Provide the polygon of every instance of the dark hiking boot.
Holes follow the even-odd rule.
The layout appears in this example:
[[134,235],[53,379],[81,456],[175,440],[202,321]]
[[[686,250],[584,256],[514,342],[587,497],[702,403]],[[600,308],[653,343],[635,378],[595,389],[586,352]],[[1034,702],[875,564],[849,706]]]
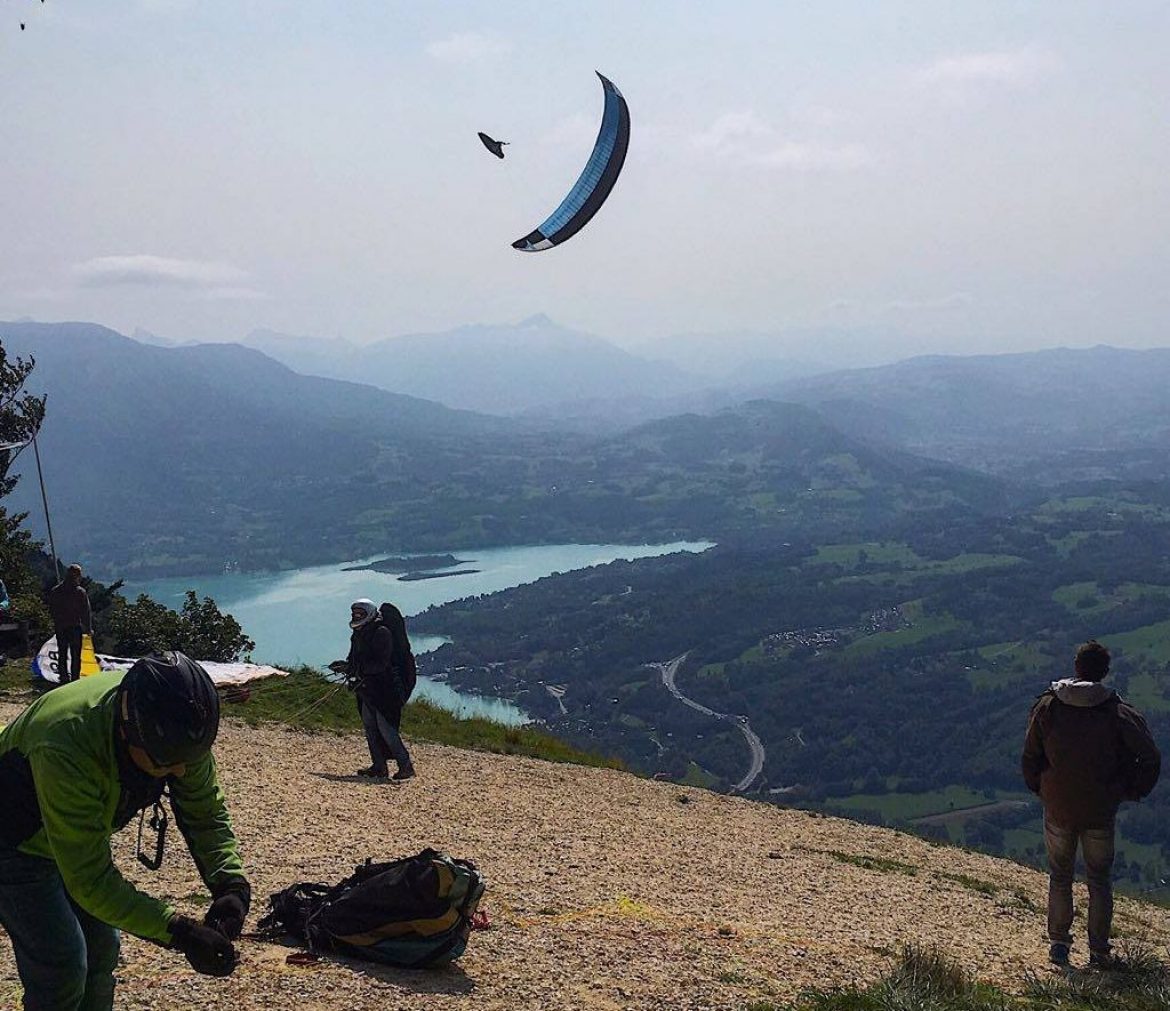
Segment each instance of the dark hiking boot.
[[1119,971],[1124,970],[1126,966],[1123,960],[1115,956],[1109,951],[1097,951],[1095,950],[1090,952],[1089,967],[1096,970],[1105,971]]
[[415,777],[416,773],[412,765],[400,766],[391,778],[396,781],[404,781]]
[[380,770],[372,766],[357,770],[356,775],[360,777],[374,779],[385,779],[388,775],[388,769],[382,769]]
[[1049,951],[1049,961],[1056,966],[1065,967],[1069,966],[1070,945],[1063,943],[1055,942],[1051,944]]

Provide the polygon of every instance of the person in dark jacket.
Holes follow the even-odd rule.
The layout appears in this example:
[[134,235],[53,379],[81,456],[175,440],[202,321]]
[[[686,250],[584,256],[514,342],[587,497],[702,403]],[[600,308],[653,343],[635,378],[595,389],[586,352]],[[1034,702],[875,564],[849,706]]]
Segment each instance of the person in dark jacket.
[[47,598],[48,606],[54,626],[57,645],[59,683],[64,684],[80,677],[82,634],[92,634],[92,615],[88,596],[81,584],[83,571],[79,565],[71,564],[66,571],[65,577],[48,591]]
[[351,604],[351,646],[345,665],[348,680],[354,687],[371,757],[371,766],[358,771],[358,775],[381,779],[388,775],[388,757],[397,762],[397,770],[392,778],[399,781],[411,778],[416,774],[411,759],[399,731],[406,691],[393,665],[393,634],[381,620],[377,606],[366,597]]
[[1067,966],[1072,942],[1073,901],[1072,888],[1078,843],[1084,860],[1089,893],[1088,932],[1091,965],[1104,967],[1111,964],[1110,937],[1113,910],[1112,875],[1116,811],[1124,800],[1141,800],[1153,790],[1160,773],[1160,755],[1143,716],[1102,682],[1110,669],[1110,654],[1102,644],[1092,640],[1078,649],[1074,664],[1075,677],[1054,682],[1032,707],[1022,757],[1022,773],[1028,788],[1040,796],[1044,807],[1046,848],[1050,872],[1047,920],[1051,962]]
[[[240,935],[252,897],[210,751],[219,727],[219,700],[207,672],[180,652],[143,657],[127,671],[102,672],[43,695],[0,732],[0,797],[4,797],[4,816],[0,823],[0,923],[11,939],[28,1011],[105,1011],[112,1009],[121,930],[182,952],[197,972],[217,976],[230,975],[237,962],[232,941]],[[202,923],[179,913],[170,902],[144,894],[124,878],[111,858],[110,838],[142,810],[158,803],[167,787],[178,827],[213,899]]]

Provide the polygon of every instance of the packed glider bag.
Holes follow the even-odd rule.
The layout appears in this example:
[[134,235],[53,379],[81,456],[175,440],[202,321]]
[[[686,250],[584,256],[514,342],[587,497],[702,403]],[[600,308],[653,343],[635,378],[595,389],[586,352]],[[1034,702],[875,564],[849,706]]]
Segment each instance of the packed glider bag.
[[273,940],[289,934],[315,952],[332,953],[412,969],[442,966],[458,958],[466,948],[474,917],[486,885],[475,865],[429,848],[416,855],[390,862],[374,863],[368,860],[335,886],[301,882],[269,897],[269,911],[259,923],[260,934]]

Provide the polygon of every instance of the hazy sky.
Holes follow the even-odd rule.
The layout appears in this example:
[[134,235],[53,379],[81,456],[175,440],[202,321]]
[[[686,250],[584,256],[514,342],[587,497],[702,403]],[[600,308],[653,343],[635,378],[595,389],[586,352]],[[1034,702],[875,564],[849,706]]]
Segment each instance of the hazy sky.
[[[0,318],[83,319],[180,338],[233,338],[255,327],[360,340],[546,312],[557,320],[626,343],[682,331],[843,327],[884,335],[901,350],[976,351],[1104,342],[1135,346],[1170,344],[1169,6],[1162,2],[750,2],[329,0],[0,0]],[[534,255],[509,248],[552,210],[575,180],[593,144],[603,102],[595,67],[619,84],[632,110],[631,154],[611,199],[589,226],[565,246]],[[503,163],[488,155],[474,135],[478,129],[513,142]]]

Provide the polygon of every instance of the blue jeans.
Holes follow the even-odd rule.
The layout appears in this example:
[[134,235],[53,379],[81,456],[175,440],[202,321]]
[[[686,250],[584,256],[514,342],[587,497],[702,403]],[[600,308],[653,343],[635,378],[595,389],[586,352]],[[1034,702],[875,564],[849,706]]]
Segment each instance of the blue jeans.
[[0,848],[0,921],[11,940],[24,993],[23,1004],[24,1011],[111,1011],[113,1004],[115,982],[113,972],[117,968],[120,946],[119,932],[79,908],[68,895],[57,867],[51,860],[22,854],[12,849]]
[[1074,915],[1072,890],[1078,842],[1082,851],[1089,893],[1088,926],[1089,947],[1092,952],[1109,953],[1113,911],[1112,868],[1114,860],[1114,828],[1070,829],[1055,824],[1045,818],[1045,838],[1050,874],[1048,902],[1048,931],[1051,942],[1072,944],[1071,928]]

